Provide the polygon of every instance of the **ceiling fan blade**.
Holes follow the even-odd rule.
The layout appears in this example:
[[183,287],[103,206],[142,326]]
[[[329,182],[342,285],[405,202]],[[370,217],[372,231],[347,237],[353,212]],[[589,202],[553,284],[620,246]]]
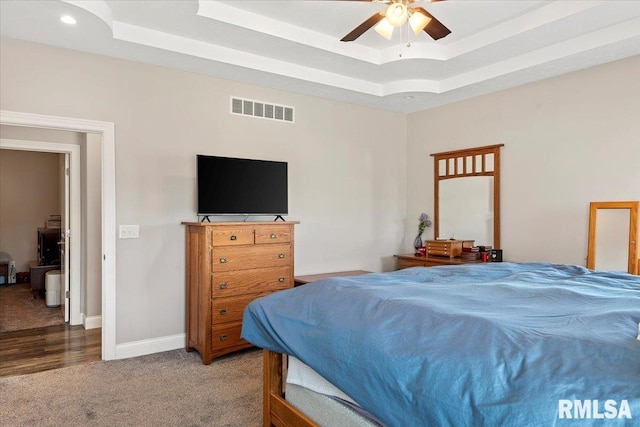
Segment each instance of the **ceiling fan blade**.
[[424,31],[435,40],[437,40],[446,36],[452,32],[449,29],[432,15],[423,8],[421,7],[414,7],[413,10],[417,11],[432,19],[424,29]]
[[380,13],[376,13],[370,17],[365,21],[349,33],[343,37],[340,41],[347,42],[355,40],[372,27],[384,18],[384,15]]

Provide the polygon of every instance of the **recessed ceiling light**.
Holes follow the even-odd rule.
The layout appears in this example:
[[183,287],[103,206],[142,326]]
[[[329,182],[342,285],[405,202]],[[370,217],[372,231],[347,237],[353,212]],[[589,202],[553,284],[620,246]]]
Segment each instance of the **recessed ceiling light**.
[[404,99],[409,100],[411,100],[415,98],[416,97],[412,95],[408,95],[404,97]]
[[60,20],[64,23],[70,25],[74,25],[78,22],[71,16],[69,15],[65,15],[60,18]]

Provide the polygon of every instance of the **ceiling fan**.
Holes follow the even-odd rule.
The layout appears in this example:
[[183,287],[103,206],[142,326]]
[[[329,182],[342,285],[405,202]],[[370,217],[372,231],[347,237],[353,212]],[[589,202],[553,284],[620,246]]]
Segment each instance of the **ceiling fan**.
[[[346,0],[349,1],[367,1],[377,3],[383,3],[389,5],[385,10],[374,14],[342,38],[341,41],[346,42],[354,41],[372,27],[382,36],[390,40],[394,29],[394,28],[402,26],[408,21],[410,26],[416,35],[424,31],[435,40],[442,38],[451,33],[451,31],[422,7],[412,5],[420,0]],[[443,0],[426,0],[430,2],[441,1]]]

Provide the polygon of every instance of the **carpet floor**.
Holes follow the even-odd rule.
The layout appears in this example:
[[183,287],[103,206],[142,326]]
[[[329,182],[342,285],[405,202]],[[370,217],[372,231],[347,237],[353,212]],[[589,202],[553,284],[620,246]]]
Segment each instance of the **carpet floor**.
[[122,360],[98,362],[32,374],[0,378],[0,419],[3,426],[202,426],[229,427],[257,427],[262,425],[262,350],[251,349],[216,359],[209,365],[203,365],[197,352],[187,353],[182,349]]
[[52,308],[47,307],[45,300],[41,296],[34,300],[30,284],[23,284],[4,285],[0,286],[0,333],[28,329],[65,324],[64,319],[60,307]]

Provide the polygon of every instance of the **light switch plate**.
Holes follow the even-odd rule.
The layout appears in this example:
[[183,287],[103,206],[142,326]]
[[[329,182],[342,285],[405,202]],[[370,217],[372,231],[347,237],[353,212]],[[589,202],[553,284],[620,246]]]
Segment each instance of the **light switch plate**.
[[122,239],[130,239],[139,238],[139,225],[120,225],[119,228],[119,238]]

